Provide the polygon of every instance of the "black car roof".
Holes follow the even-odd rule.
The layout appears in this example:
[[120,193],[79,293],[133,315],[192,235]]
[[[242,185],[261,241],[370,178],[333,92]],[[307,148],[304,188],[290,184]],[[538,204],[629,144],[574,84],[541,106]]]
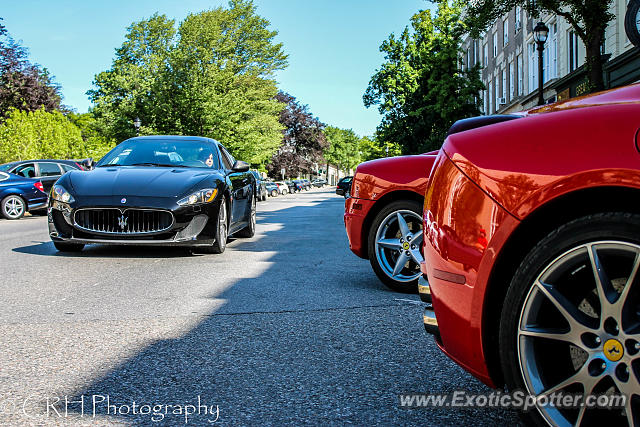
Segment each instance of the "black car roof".
[[134,141],[157,140],[166,140],[177,141],[175,140],[190,141],[206,142],[215,143],[220,143],[213,139],[205,137],[196,136],[174,135],[151,135],[149,136],[139,136],[130,138],[125,141]]

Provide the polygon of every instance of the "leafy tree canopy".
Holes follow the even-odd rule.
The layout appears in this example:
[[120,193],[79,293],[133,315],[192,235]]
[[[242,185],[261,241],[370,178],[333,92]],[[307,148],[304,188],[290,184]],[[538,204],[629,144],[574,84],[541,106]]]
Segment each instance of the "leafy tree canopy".
[[361,161],[365,161],[377,159],[379,158],[390,157],[401,155],[402,151],[400,146],[396,143],[390,142],[384,142],[375,136],[372,137],[364,136],[359,141],[361,156],[362,157]]
[[70,112],[65,116],[80,130],[82,140],[87,152],[87,156],[94,158],[94,160],[98,160],[104,156],[110,149],[114,148],[116,144],[115,140],[104,137],[105,131],[101,122],[96,119],[92,112],[80,114],[74,112]]
[[466,21],[471,31],[471,35],[475,37],[516,6],[523,6],[532,17],[537,18],[543,13],[551,13],[562,17],[571,25],[586,47],[586,55],[587,75],[589,79],[591,90],[604,90],[603,71],[603,59],[601,55],[601,47],[604,41],[605,31],[608,25],[615,17],[610,11],[613,0],[478,0],[470,3],[466,12]]
[[46,69],[31,63],[28,59],[28,51],[10,36],[5,26],[0,23],[0,120],[13,108],[26,111],[35,111],[43,107],[47,111],[61,110],[61,100],[60,87]]
[[408,27],[397,37],[392,34],[379,48],[385,55],[385,61],[371,79],[363,98],[366,107],[377,105],[383,119],[378,128],[378,137],[382,143],[395,143],[400,145],[404,154],[412,154],[439,149],[450,126],[457,120],[480,114],[478,99],[479,92],[484,89],[477,67],[461,71],[459,65],[461,40],[466,28],[461,19],[462,1],[438,0],[434,17],[429,10],[417,12],[411,19],[411,31]]
[[342,129],[335,127],[329,126],[324,131],[330,147],[325,151],[324,156],[327,162],[331,164],[337,165],[340,169],[345,170],[355,169],[356,166],[363,161],[363,155],[360,138],[350,129]]
[[268,29],[269,21],[257,15],[252,0],[231,0],[227,8],[221,7],[189,16],[175,29],[175,22],[157,14],[146,20],[132,24],[128,29],[123,45],[118,49],[111,69],[96,75],[94,82],[96,89],[87,92],[95,105],[94,112],[107,131],[107,136],[120,141],[135,135],[133,120],[138,116],[142,123],[141,134],[159,133],[206,136],[222,141],[235,156],[259,166],[268,161],[280,144],[282,127],[278,120],[283,105],[275,99],[277,88],[272,74],[287,66],[287,55],[283,52],[281,44],[273,42],[277,33]]
[[5,121],[0,126],[0,163],[12,161],[39,158],[83,158],[93,154],[83,141],[80,129],[73,124],[59,111],[47,112],[44,107],[33,112],[15,109],[10,110]]
[[322,152],[329,146],[323,130],[325,125],[312,115],[307,105],[300,104],[295,97],[280,91],[275,98],[287,106],[280,112],[279,121],[283,127],[282,134],[282,143],[267,166],[268,173],[273,177],[281,177],[281,169],[285,169],[285,177],[296,177],[311,172],[314,168],[314,164],[323,163]]

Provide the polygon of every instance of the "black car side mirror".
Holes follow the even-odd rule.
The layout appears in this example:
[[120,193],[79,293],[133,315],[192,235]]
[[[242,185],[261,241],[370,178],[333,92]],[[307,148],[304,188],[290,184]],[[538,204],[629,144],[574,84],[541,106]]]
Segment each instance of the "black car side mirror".
[[232,171],[235,172],[245,172],[249,171],[250,165],[244,161],[236,160],[232,167]]

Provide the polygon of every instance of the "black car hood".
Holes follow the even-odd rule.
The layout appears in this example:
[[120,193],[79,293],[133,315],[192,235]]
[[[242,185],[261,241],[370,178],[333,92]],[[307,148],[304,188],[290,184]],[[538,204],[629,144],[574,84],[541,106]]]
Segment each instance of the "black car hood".
[[151,197],[177,197],[184,196],[199,183],[208,178],[219,177],[218,172],[197,168],[134,167],[102,167],[86,172],[71,172],[69,178],[73,193],[80,196],[128,196]]

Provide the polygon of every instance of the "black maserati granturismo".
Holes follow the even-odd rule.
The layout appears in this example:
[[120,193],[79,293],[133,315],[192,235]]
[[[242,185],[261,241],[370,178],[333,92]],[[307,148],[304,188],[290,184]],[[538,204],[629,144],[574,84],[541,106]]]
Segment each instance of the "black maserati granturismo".
[[143,136],[129,139],[119,144],[102,158],[90,172],[71,171],[65,174],[52,187],[49,198],[48,217],[50,237],[58,251],[69,252],[81,251],[86,244],[178,246],[194,246],[205,252],[222,253],[225,249],[228,236],[252,237],[255,233],[256,215],[256,183],[247,163],[235,160],[220,142],[207,138],[186,136]]

